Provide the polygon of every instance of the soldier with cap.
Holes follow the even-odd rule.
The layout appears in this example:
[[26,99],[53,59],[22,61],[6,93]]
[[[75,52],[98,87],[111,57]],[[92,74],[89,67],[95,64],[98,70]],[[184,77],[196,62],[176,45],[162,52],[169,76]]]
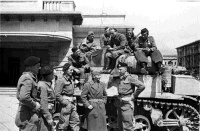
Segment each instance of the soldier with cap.
[[58,125],[59,125],[57,129],[64,130],[68,128],[68,126],[70,126],[72,131],[79,131],[80,127],[79,126],[80,122],[78,114],[76,108],[74,96],[73,97],[74,91],[74,83],[72,74],[73,72],[74,67],[71,64],[67,63],[63,65],[63,77],[57,80],[55,85],[56,99],[61,104],[62,108],[61,107],[60,117]]
[[141,67],[141,73],[146,74],[148,74],[147,67],[148,60],[148,56],[150,56],[153,63],[154,64],[156,65],[156,70],[158,74],[161,74],[162,72],[162,67],[161,69],[163,58],[161,52],[157,49],[154,38],[151,36],[149,36],[149,32],[147,28],[145,28],[141,30],[141,35],[136,41],[136,45],[135,45],[136,50],[135,55],[137,62],[139,62],[139,63]]
[[124,54],[125,44],[126,46],[127,41],[125,35],[122,34],[117,32],[115,28],[111,28],[113,29],[110,29],[111,38],[110,45],[108,49],[108,52],[106,54],[107,61],[106,70],[105,72],[109,72],[110,74],[110,71],[114,68],[116,59],[121,55]]
[[42,75],[42,80],[38,82],[38,90],[40,91],[40,95],[41,101],[40,99],[41,109],[42,116],[41,125],[41,131],[52,131],[53,125],[53,119],[52,114],[54,113],[55,109],[55,94],[54,90],[51,86],[51,82],[52,82],[54,76],[53,69],[52,67],[48,66],[44,66],[40,71],[41,77]]
[[86,118],[84,122],[84,128],[85,128],[89,131],[106,131],[107,129],[106,118],[106,114],[105,105],[107,100],[107,96],[105,84],[101,82],[100,81],[100,76],[101,78],[99,71],[93,71],[92,74],[92,81],[87,82],[84,86],[81,95],[81,99],[86,109],[86,114],[85,112]]
[[[128,73],[127,70],[127,64],[125,63],[120,63],[118,64],[119,74],[119,80],[115,80],[116,84],[118,88],[119,99],[118,114],[118,123],[120,131],[126,130],[127,131],[132,131],[135,129],[134,122],[134,105],[133,100],[145,89],[145,85],[140,81],[138,79],[137,75],[133,75]],[[135,90],[135,86],[137,87],[136,92]]]
[[40,120],[39,111],[41,106],[39,102],[39,97],[37,91],[37,84],[38,82],[37,75],[39,71],[40,67],[40,58],[33,56],[29,56],[24,62],[25,70],[21,76],[18,81],[17,88],[17,95],[16,93],[17,98],[19,101],[19,105],[17,113],[15,119],[15,123],[20,129],[20,131],[38,131],[40,128]]
[[94,42],[94,32],[93,31],[89,31],[88,34],[88,35],[82,42],[79,46],[78,46],[83,53],[89,58],[92,54],[95,50],[96,52],[97,46]]

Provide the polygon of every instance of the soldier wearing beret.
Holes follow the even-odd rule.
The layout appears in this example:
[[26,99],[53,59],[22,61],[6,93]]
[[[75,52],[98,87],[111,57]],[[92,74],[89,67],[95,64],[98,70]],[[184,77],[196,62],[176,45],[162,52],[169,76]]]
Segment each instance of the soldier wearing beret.
[[40,92],[40,96],[41,100],[40,99],[41,108],[42,118],[41,127],[41,131],[52,131],[53,124],[53,120],[52,115],[53,114],[55,109],[54,110],[55,102],[55,94],[54,90],[51,86],[54,75],[53,70],[53,68],[49,66],[46,66],[41,69],[40,73],[42,77],[42,80],[38,82],[38,88]]
[[105,103],[106,105],[107,97],[106,88],[104,83],[100,82],[100,73],[97,71],[93,71],[92,74],[92,81],[87,82],[84,86],[81,95],[81,99],[86,109],[86,114],[85,112],[86,118],[84,122],[84,128],[88,130],[89,131],[107,131],[106,116]]
[[[133,100],[145,89],[145,85],[140,81],[138,79],[137,75],[132,75],[127,72],[127,64],[123,63],[119,63],[118,65],[119,73],[120,77],[117,78],[120,80],[115,80],[115,82],[119,82],[114,84],[118,86],[119,99],[118,114],[118,120],[119,130],[122,131],[126,130],[127,131],[133,131],[135,127],[133,122],[134,120],[134,105]],[[136,92],[135,90],[135,86],[137,87]]]
[[64,71],[63,77],[57,80],[55,85],[56,99],[60,103],[62,107],[61,108],[60,117],[58,125],[58,129],[63,130],[67,129],[68,127],[69,126],[70,126],[72,131],[79,131],[80,127],[79,126],[80,122],[78,114],[76,110],[75,100],[73,96],[74,92],[75,85],[73,80],[73,76],[72,75],[74,67],[71,64],[67,63],[63,66],[63,73]]
[[88,34],[88,35],[82,42],[79,46],[78,46],[85,55],[89,58],[92,54],[94,52],[97,50],[97,46],[94,42],[94,32],[93,31],[89,31]]
[[153,63],[154,64],[156,65],[156,70],[158,74],[162,73],[162,67],[161,69],[163,58],[159,50],[157,49],[154,38],[151,36],[149,36],[149,32],[147,28],[145,28],[141,30],[141,36],[136,40],[136,44],[135,46],[136,50],[135,55],[137,62],[139,62],[139,63],[141,67],[141,73],[146,74],[148,74],[147,67],[148,60],[148,56],[150,56]]
[[37,75],[38,74],[40,67],[40,58],[33,56],[29,56],[24,62],[25,70],[21,76],[18,81],[17,88],[17,95],[16,93],[17,98],[19,101],[19,105],[17,113],[15,120],[15,124],[20,128],[20,131],[38,131],[40,127],[40,123],[39,112],[41,106],[39,102],[37,91],[37,82],[38,84]]

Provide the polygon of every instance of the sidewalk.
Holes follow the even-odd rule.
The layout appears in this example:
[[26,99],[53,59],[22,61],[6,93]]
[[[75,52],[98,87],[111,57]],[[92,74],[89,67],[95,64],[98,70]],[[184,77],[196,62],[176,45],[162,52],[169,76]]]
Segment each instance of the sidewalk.
[[19,131],[19,130],[16,126],[14,120],[15,122],[15,118],[18,106],[18,100],[17,100],[15,95],[0,95],[0,131]]

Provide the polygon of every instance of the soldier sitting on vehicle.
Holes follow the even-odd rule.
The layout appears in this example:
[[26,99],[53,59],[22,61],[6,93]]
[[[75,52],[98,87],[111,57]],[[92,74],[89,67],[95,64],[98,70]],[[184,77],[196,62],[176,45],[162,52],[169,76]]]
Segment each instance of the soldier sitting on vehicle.
[[106,54],[107,61],[106,70],[104,72],[110,73],[110,72],[115,66],[115,62],[118,57],[123,54],[124,54],[125,44],[126,46],[127,41],[125,35],[122,34],[117,32],[118,31],[114,28],[112,28],[111,30],[110,28],[111,39],[110,43],[110,47],[108,48],[108,52]]
[[92,54],[94,52],[97,50],[97,46],[94,42],[94,32],[93,31],[89,31],[88,34],[88,35],[82,42],[78,47],[80,48],[78,49],[82,49],[81,50],[86,56],[87,57],[89,58]]
[[72,50],[73,53],[68,57],[68,63],[72,65],[72,66],[76,68],[74,68],[75,73],[74,71],[75,78],[78,74],[79,78],[77,78],[81,85],[87,81],[86,76],[85,72],[86,73],[89,73],[90,72],[89,61],[88,59],[81,50],[76,47],[73,47]]
[[148,60],[148,56],[150,56],[153,63],[154,64],[156,65],[156,72],[159,74],[163,73],[162,72],[162,67],[161,69],[163,58],[159,50],[157,49],[154,38],[151,36],[149,36],[149,32],[148,29],[145,28],[141,30],[141,36],[136,40],[136,44],[135,46],[136,50],[135,55],[137,62],[139,62],[139,63],[141,67],[141,73],[144,74],[148,74],[147,67]]
[[127,28],[126,31],[127,47],[127,48],[131,54],[132,53],[136,50],[135,48],[135,44],[134,43],[136,39],[136,38],[133,32],[133,28]]
[[104,64],[103,70],[107,69],[106,68],[106,64],[107,60],[106,61],[107,57],[106,59],[107,48],[108,49],[111,37],[110,34],[110,28],[109,27],[105,27],[104,32],[100,37],[100,45],[103,50],[102,55],[102,62],[100,63],[104,63],[103,66]]

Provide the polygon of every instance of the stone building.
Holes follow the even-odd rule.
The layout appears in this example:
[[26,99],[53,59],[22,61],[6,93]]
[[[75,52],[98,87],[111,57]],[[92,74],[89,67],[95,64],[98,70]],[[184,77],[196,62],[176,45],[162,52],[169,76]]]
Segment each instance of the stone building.
[[0,40],[0,77],[1,81],[0,85],[16,85],[17,81],[23,70],[23,62],[25,58],[31,55],[35,55],[41,58],[42,66],[49,64],[55,66],[62,65],[66,62],[66,58],[69,48],[73,46],[73,25],[81,25],[83,18],[80,12],[75,11],[75,4],[73,1],[63,0],[1,0],[0,3],[1,10],[0,13],[1,17]]
[[189,70],[195,70],[195,73],[198,74],[200,73],[200,40],[197,40],[195,41],[180,47],[176,48],[177,49],[178,61],[178,65],[181,66],[185,67]]
[[177,55],[163,55],[163,63],[164,65],[168,65],[168,63],[170,60],[173,64],[173,66],[177,66],[178,65],[177,62]]

